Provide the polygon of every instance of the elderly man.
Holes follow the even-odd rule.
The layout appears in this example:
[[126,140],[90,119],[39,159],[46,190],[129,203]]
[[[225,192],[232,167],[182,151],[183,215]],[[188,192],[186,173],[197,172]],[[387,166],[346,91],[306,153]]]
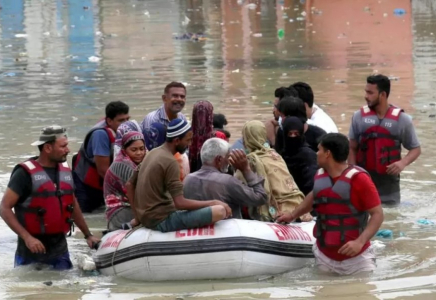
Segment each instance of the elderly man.
[[[184,185],[184,196],[187,198],[197,200],[218,199],[228,204],[232,210],[232,214],[234,218],[242,218],[241,211],[241,206],[247,206],[254,207],[266,204],[268,200],[267,195],[264,189],[264,179],[255,174],[249,166],[245,153],[241,150],[234,150],[230,153],[229,148],[229,144],[224,140],[217,138],[211,138],[204,143],[200,153],[203,164],[200,170],[189,175],[185,178]],[[249,186],[243,184],[237,179],[227,174],[229,162],[242,173]]]

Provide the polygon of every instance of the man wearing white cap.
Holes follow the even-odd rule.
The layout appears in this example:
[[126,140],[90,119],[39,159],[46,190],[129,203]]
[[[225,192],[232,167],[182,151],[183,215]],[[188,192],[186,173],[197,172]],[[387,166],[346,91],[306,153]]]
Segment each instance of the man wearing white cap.
[[31,146],[38,146],[40,155],[17,165],[13,170],[9,184],[1,203],[1,216],[9,227],[18,235],[18,243],[15,258],[15,266],[39,263],[49,265],[57,270],[71,269],[72,265],[69,255],[66,235],[71,229],[74,222],[84,234],[89,247],[93,247],[101,241],[91,234],[74,195],[74,185],[71,171],[66,161],[69,153],[68,142],[66,134],[66,129],[59,126],[54,125],[43,129],[38,141],[34,142]]
[[174,157],[175,152],[183,154],[189,146],[192,140],[193,135],[190,124],[186,120],[178,119],[174,119],[168,124],[166,142],[161,146],[149,152],[142,163],[138,173],[131,178],[131,184],[136,188],[133,197],[137,220],[143,225],[148,228],[165,232],[201,227],[212,224],[218,221],[231,216],[231,208],[225,203],[217,200],[201,201],[186,199],[183,196],[183,184],[180,180],[180,170],[179,165]]

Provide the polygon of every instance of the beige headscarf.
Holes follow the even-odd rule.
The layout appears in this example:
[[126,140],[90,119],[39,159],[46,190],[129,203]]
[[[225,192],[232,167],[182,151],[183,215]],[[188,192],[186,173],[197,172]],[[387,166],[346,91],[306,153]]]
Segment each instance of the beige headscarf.
[[[271,149],[266,141],[266,129],[263,123],[259,121],[249,121],[244,126],[242,132],[244,144],[249,153],[247,157],[253,171],[264,178],[265,178],[264,187],[269,199],[269,203],[260,207],[249,208],[250,217],[262,221],[273,221],[277,213],[282,212],[292,212],[304,199],[304,194],[299,190],[282,157],[273,149]],[[238,171],[236,177],[245,181],[242,173]]]

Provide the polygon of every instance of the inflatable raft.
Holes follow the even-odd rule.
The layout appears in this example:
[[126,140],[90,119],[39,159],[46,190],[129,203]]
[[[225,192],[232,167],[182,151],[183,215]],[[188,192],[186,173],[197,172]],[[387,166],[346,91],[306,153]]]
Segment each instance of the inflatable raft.
[[261,275],[271,275],[283,273],[303,267],[313,257],[312,248],[315,241],[312,232],[315,222],[299,223],[285,225],[247,220],[230,219],[221,221],[207,227],[164,233],[143,228],[131,230],[120,230],[109,233],[104,236],[98,250],[93,257],[97,267],[103,275],[114,275],[129,279],[143,281],[184,280],[237,278]]

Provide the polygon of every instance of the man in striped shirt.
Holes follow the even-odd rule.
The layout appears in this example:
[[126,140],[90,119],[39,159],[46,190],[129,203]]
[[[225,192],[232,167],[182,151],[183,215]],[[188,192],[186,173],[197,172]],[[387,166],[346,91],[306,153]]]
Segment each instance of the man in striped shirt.
[[182,83],[178,82],[170,82],[165,88],[162,97],[163,104],[160,108],[155,111],[149,113],[144,119],[141,124],[141,128],[145,137],[147,131],[148,131],[153,123],[161,123],[167,127],[170,122],[171,121],[177,118],[184,120],[187,118],[181,113],[185,105],[186,101],[186,87]]

